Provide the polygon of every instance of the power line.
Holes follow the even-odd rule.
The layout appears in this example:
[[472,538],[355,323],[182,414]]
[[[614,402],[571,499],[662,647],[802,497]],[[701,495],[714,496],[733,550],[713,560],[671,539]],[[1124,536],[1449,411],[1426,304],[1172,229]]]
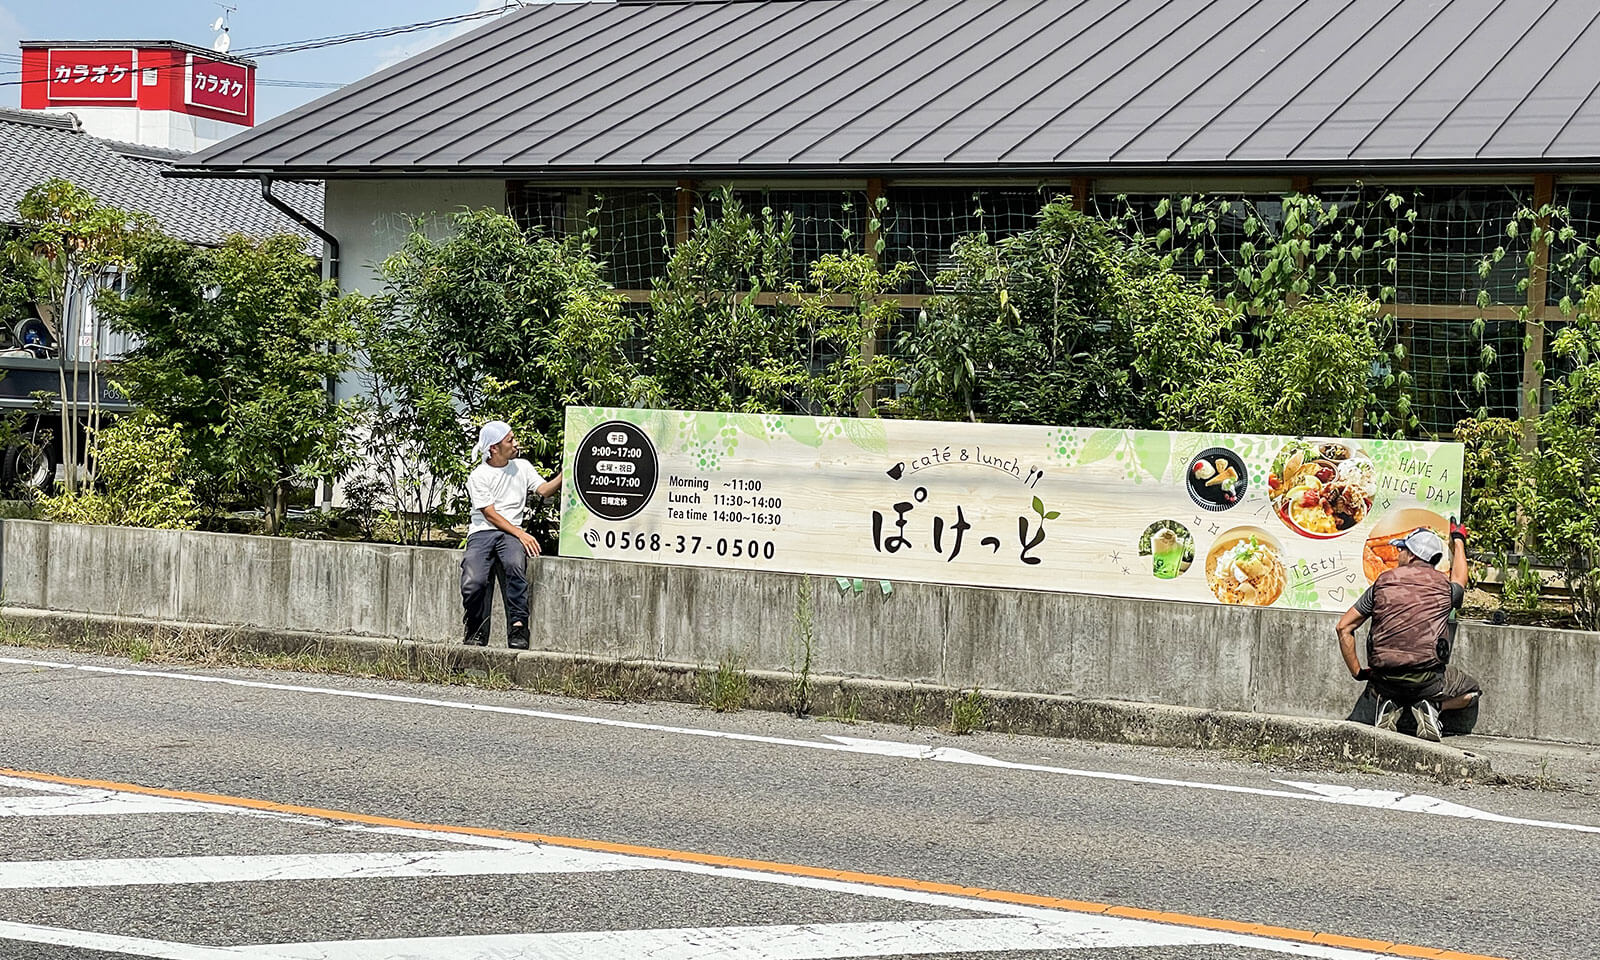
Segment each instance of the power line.
[[259,87],[318,89],[339,89],[347,84],[332,82],[303,81],[287,80],[263,79],[258,77],[255,84]]
[[[522,6],[521,2],[508,2],[499,8],[360,32],[310,39],[281,45],[247,48],[232,52],[228,56],[257,59],[342,45],[438,28],[464,22],[500,16],[512,8]],[[48,83],[51,77],[0,81],[0,87],[22,86],[26,84]],[[144,69],[167,70],[186,68],[186,64],[177,63]],[[296,81],[272,81],[267,85],[276,86],[297,83]],[[0,75],[16,75],[21,71],[3,71]],[[318,86],[338,87],[337,84],[314,84]],[[15,62],[20,62],[21,58],[17,56]],[[258,79],[258,86],[264,82]]]
[[499,16],[520,3],[507,3],[499,8],[457,15],[409,24],[300,41],[275,46],[269,45],[241,49],[236,55],[249,58],[264,57],[327,47],[433,29],[458,23]]

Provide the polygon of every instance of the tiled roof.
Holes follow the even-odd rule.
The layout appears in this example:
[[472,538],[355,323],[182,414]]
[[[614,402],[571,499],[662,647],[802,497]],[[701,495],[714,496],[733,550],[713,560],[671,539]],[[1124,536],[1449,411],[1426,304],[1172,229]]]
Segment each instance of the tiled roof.
[[196,155],[180,165],[334,176],[493,173],[698,174],[983,171],[1029,173],[1201,170],[1312,172],[1390,166],[1442,170],[1600,162],[1600,5],[1591,0],[654,0],[534,4]]
[[[68,179],[103,202],[152,216],[164,232],[191,243],[216,244],[235,232],[257,237],[289,232],[315,240],[308,232],[264,201],[256,181],[175,179],[161,176],[187,153],[95,138],[80,131],[72,116],[0,108],[0,222],[16,220],[18,202],[31,187],[54,178]],[[323,184],[283,182],[274,185],[274,193],[316,222],[322,221]]]

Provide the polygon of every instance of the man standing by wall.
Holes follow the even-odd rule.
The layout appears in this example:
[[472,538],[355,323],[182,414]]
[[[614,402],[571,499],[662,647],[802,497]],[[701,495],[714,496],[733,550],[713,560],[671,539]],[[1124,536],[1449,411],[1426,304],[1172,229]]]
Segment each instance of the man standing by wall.
[[562,487],[563,473],[546,482],[528,460],[517,458],[519,450],[510,426],[501,420],[484,423],[472,459],[477,463],[466,484],[472,510],[461,574],[466,644],[486,646],[493,600],[493,572],[497,562],[503,574],[503,598],[507,620],[508,647],[515,649],[529,649],[526,560],[541,553],[536,539],[522,528],[529,489],[541,497],[553,496]]
[[[1342,656],[1353,678],[1370,683],[1362,700],[1375,699],[1373,719],[1378,728],[1397,731],[1402,711],[1409,706],[1415,720],[1417,737],[1438,742],[1444,731],[1440,711],[1459,711],[1475,705],[1482,688],[1476,679],[1448,665],[1454,644],[1458,609],[1464,604],[1468,574],[1465,546],[1467,532],[1459,522],[1451,522],[1452,561],[1448,576],[1436,568],[1446,549],[1436,534],[1424,527],[1390,543],[1399,549],[1399,566],[1383,573],[1343,616],[1336,627]],[[1369,619],[1373,620],[1368,640],[1368,666],[1363,669],[1357,656],[1355,631]],[[1359,703],[1352,719],[1363,712]],[[1468,732],[1455,727],[1450,732]]]

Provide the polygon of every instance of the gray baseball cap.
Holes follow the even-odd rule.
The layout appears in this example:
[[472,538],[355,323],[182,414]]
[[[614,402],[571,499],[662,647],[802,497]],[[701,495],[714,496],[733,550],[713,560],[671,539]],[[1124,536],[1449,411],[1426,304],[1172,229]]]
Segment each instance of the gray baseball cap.
[[1431,564],[1437,564],[1444,554],[1444,544],[1437,534],[1426,528],[1418,528],[1404,537],[1389,541],[1390,545],[1405,549],[1424,562]]

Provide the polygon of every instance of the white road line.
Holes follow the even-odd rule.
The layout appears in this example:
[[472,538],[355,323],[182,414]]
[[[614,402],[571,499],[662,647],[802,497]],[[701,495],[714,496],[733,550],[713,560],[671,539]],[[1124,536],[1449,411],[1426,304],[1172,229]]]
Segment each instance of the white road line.
[[441,851],[181,857],[21,861],[0,863],[0,889],[37,889],[344,879],[402,878],[605,872],[654,868],[655,864],[568,848],[541,846],[515,851]]
[[6,776],[0,776],[0,787],[12,788],[26,790],[36,793],[58,793],[75,794],[83,792],[84,788],[71,785],[58,784]]
[[650,957],[654,960],[812,960],[1013,951],[1072,950],[1218,945],[1326,960],[1386,960],[1381,954],[1107,918],[1070,918],[1047,921],[1008,919],[893,921],[851,923],[564,932],[211,947],[0,921],[0,938],[167,960],[580,960],[595,957]]
[[345,824],[307,817],[308,822],[346,832],[366,833],[406,837],[431,841],[439,841],[457,845],[508,850],[539,849],[544,846],[534,842],[442,832],[400,827],[382,827],[365,824]]
[[116,816],[137,814],[215,812],[212,808],[190,801],[126,794],[104,794],[98,795],[55,795],[39,797],[0,797],[0,817],[93,816]]
[[276,960],[268,950],[258,947],[244,948],[203,946],[28,924],[0,921],[0,939],[66,947],[81,950],[94,950],[160,960]]
[[[1153,777],[998,760],[959,749],[845,737],[831,737],[826,741],[800,740],[639,722],[513,707],[370,692],[267,682],[201,674],[155,671],[0,657],[0,663],[103,674],[163,679],[476,712],[518,716],[562,722],[842,753],[863,754],[991,767],[1087,779],[1245,795],[1312,803],[1363,806],[1405,813],[1437,815],[1435,798],[1423,798],[1432,802],[1413,805],[1353,802],[1350,794],[1319,792],[1309,793],[1226,784]],[[1502,816],[1480,812],[1479,820],[1521,826],[1600,834],[1600,825],[1579,824]]]
[[[741,960],[814,960],[987,952],[1169,947],[1209,944],[1245,946],[1238,941],[1255,939],[1227,934],[1103,918],[1071,918],[1044,922],[1015,919],[890,921],[850,923],[568,932],[264,945],[273,957],[295,960],[569,960],[597,957],[649,957],[653,960],[702,960],[720,957]],[[1298,955],[1341,960],[1376,958],[1375,954],[1325,948]],[[1268,947],[1283,954],[1281,942]]]
[[[219,947],[161,941],[0,921],[0,938],[168,960],[387,960],[412,957],[445,960],[571,960],[594,956],[639,956],[741,960],[791,960],[902,955],[1216,944],[1323,960],[1380,960],[1382,954],[1149,921],[1128,919],[859,883],[497,839],[510,849],[284,856],[167,858],[136,860],[28,861],[0,864],[0,888],[202,883],[237,881],[583,872],[597,870],[658,870],[772,884],[991,915],[994,919],[765,926],[625,931],[592,931]],[[477,839],[427,829],[373,827],[308,816],[295,820],[453,844]],[[137,795],[88,790],[118,799]]]

